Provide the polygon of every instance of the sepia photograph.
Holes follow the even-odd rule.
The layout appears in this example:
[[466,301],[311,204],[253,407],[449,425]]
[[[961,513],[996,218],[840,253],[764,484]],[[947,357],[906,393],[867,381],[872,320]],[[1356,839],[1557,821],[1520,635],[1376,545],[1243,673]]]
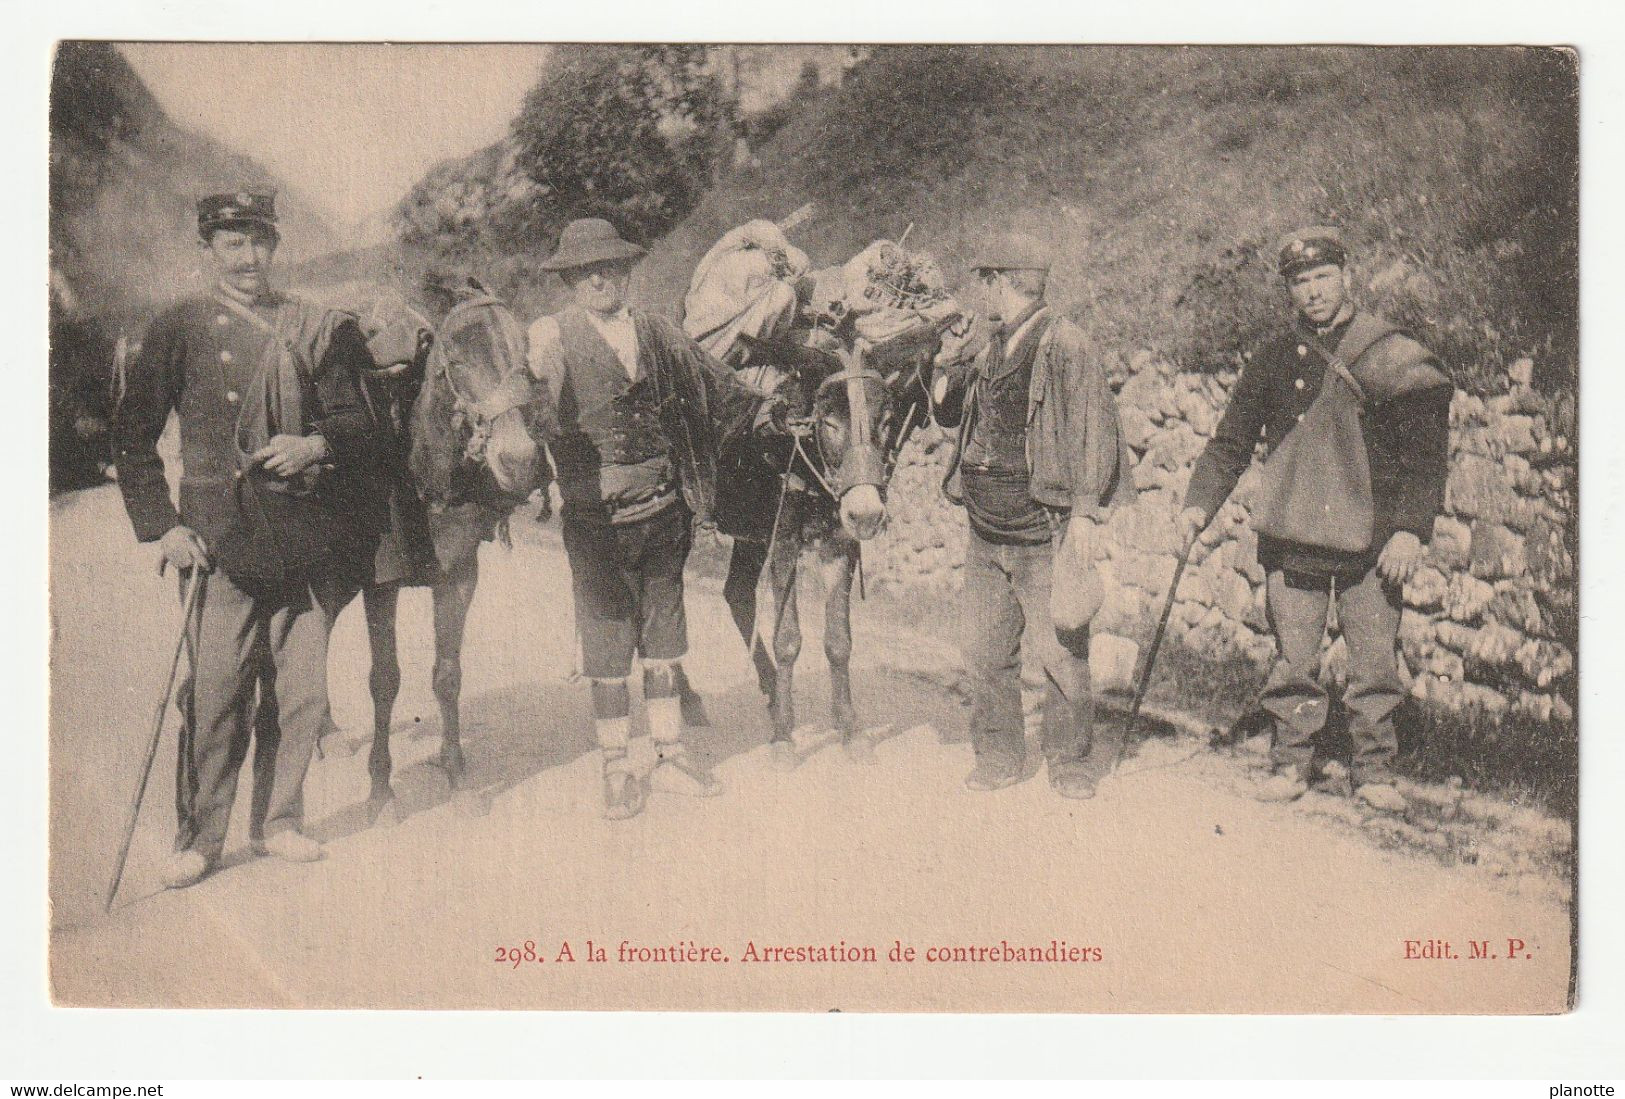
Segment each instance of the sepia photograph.
[[48,997],[57,1008],[1458,1015],[1568,1013],[1591,926],[1580,924],[1580,53],[1557,46],[192,42],[64,38],[53,46],[49,109],[49,848],[48,903]]

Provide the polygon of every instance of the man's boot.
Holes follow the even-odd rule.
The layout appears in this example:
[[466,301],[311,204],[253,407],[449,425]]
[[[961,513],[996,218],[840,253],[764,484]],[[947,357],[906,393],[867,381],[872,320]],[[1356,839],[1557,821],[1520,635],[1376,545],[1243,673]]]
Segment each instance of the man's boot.
[[965,788],[977,792],[992,792],[1018,783],[1022,777],[1022,768],[1019,764],[1001,759],[983,759],[977,761],[976,766],[964,781]]
[[294,862],[314,862],[323,859],[326,853],[322,844],[293,828],[286,828],[268,836],[257,845],[260,853]]
[[605,819],[620,820],[635,816],[642,811],[647,799],[647,793],[639,776],[633,772],[628,753],[630,731],[629,698],[626,681],[622,679],[595,679],[592,683],[596,738],[603,754],[603,790]]
[[775,770],[781,772],[788,772],[796,769],[801,761],[792,741],[788,740],[773,740],[769,746],[769,764]]
[[187,849],[172,853],[160,869],[160,878],[165,888],[172,889],[185,888],[197,883],[209,873],[212,867],[210,861],[202,854],[195,850]]

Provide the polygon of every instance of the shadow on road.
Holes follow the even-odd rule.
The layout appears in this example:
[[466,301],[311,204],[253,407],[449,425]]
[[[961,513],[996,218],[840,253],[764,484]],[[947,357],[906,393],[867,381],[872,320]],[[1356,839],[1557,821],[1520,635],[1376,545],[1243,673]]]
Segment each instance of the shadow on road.
[[[494,799],[535,776],[596,751],[587,685],[554,680],[519,684],[463,698],[463,747],[467,763],[464,788],[454,795],[434,752],[401,766],[408,745],[425,742],[439,745],[438,723],[399,723],[392,738],[398,764],[391,780],[396,794],[393,816],[396,822],[452,802],[481,813]],[[880,671],[863,670],[854,675],[854,699],[862,728],[879,743],[921,725],[932,726],[944,746],[967,741],[966,712],[952,697],[942,692],[924,693],[916,680]],[[720,692],[702,692],[711,727],[691,729],[685,734],[700,760],[712,767],[767,744],[772,729],[765,699],[751,683]],[[804,759],[841,743],[827,717],[828,675],[810,671],[796,686],[801,722],[796,735],[797,749]],[[364,797],[312,823],[311,835],[327,844],[371,828],[374,818]],[[344,743],[343,749],[365,754],[371,738],[354,736]],[[634,690],[633,736],[647,733]]]

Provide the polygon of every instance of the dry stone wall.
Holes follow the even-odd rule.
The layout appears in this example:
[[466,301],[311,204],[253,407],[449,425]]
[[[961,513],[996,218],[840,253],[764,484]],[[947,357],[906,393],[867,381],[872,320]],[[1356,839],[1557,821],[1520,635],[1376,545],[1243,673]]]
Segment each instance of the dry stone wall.
[[[1574,539],[1577,492],[1574,401],[1571,396],[1547,397],[1529,387],[1533,363],[1522,359],[1509,370],[1506,393],[1486,398],[1457,393],[1451,408],[1451,465],[1444,512],[1438,519],[1424,565],[1402,591],[1401,664],[1416,698],[1453,710],[1479,710],[1495,718],[1515,712],[1541,721],[1572,721],[1577,627]],[[1094,656],[1115,669],[1105,678],[1121,682],[1153,626],[1175,568],[1178,543],[1173,522],[1196,458],[1217,425],[1237,375],[1180,372],[1146,352],[1138,354],[1118,395],[1123,427],[1135,458],[1133,503],[1116,511],[1098,551],[1107,599],[1095,626]],[[1265,617],[1263,583],[1249,511],[1257,477],[1256,463],[1192,551],[1168,633],[1212,657],[1242,656],[1264,667],[1274,652]],[[889,490],[889,527],[866,552],[865,567],[873,583],[937,594],[958,590],[964,553],[965,519],[939,492],[951,442],[945,431],[929,425],[904,450]],[[1347,659],[1339,638],[1324,651],[1325,672],[1340,679]]]

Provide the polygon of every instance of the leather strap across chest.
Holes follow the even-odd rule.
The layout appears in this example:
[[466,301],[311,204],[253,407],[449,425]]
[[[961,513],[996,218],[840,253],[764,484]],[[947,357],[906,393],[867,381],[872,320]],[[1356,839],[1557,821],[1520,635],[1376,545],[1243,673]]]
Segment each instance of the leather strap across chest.
[[1391,336],[1402,334],[1402,330],[1367,313],[1358,313],[1351,322],[1335,352],[1328,349],[1317,335],[1305,328],[1300,320],[1295,318],[1293,323],[1295,332],[1323,363],[1352,390],[1360,403],[1365,404],[1369,399],[1366,387],[1359,382],[1353,370],[1362,358],[1374,345]]

